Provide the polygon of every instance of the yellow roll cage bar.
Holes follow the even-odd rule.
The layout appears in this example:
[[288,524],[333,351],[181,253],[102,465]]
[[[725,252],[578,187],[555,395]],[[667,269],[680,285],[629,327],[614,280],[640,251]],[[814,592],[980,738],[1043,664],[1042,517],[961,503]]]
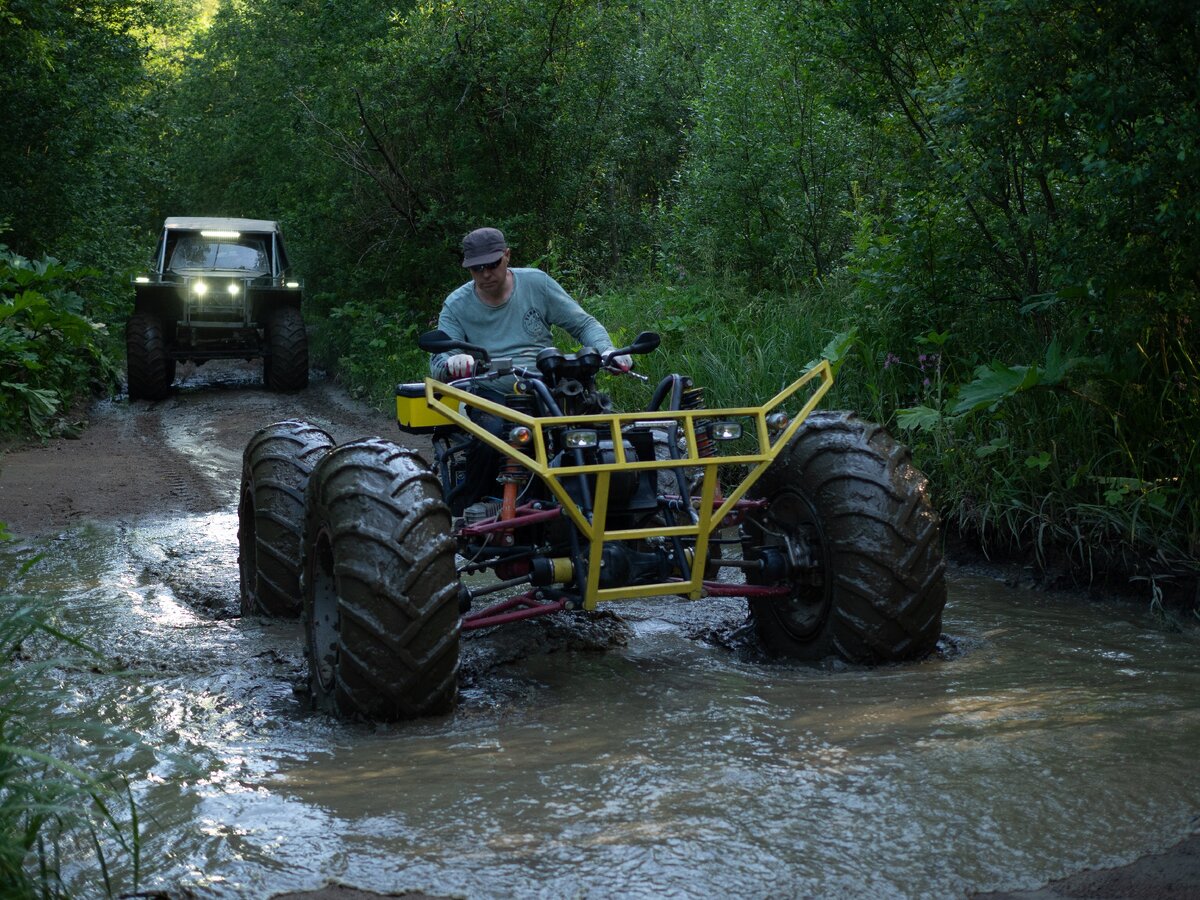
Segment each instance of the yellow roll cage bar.
[[[430,408],[542,479],[561,504],[562,508],[589,543],[587,579],[583,596],[584,608],[591,610],[601,601],[674,594],[700,599],[709,538],[779,454],[834,383],[829,362],[824,359],[761,406],[540,417],[534,417],[431,378],[425,378],[425,400]],[[704,473],[694,524],[654,528],[610,529],[606,525],[611,474],[616,471],[654,470],[683,467],[701,467]],[[644,539],[654,537],[695,537],[690,580],[601,589],[599,585],[604,541]],[[551,466],[546,454],[545,430],[557,428],[610,430],[614,460],[610,463]],[[676,422],[686,439],[686,454],[679,459],[627,460],[621,435],[626,426],[665,424]],[[696,419],[714,420],[750,419],[758,451],[726,456],[701,456],[698,451]],[[462,407],[475,408],[532,431],[531,453],[521,452],[466,416]],[[590,519],[563,486],[565,479],[595,474],[596,480]],[[813,382],[808,398],[782,429],[769,428],[767,417]],[[717,503],[718,467],[739,464],[752,467],[740,483]]]

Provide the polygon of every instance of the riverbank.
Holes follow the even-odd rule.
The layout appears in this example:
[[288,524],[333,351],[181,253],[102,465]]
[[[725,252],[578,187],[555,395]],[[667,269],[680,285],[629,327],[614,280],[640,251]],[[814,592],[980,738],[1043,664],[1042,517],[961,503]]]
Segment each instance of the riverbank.
[[1162,853],[1146,855],[1124,866],[1084,871],[1050,883],[1039,889],[974,895],[974,900],[1065,900],[1069,898],[1091,898],[1095,900],[1195,900],[1200,897],[1200,834],[1194,834]]

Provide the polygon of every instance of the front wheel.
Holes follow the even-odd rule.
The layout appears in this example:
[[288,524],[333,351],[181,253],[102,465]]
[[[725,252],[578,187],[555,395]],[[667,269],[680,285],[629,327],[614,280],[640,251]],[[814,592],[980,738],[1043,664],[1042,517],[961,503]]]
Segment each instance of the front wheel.
[[760,560],[764,568],[747,576],[752,583],[789,586],[787,597],[750,599],[750,617],[764,646],[776,654],[812,661],[835,655],[851,663],[875,664],[917,659],[933,651],[939,637],[946,592],[938,519],[928,499],[926,479],[911,463],[908,451],[880,427],[845,412],[817,412],[811,415],[786,449],[755,485],[755,495],[770,501],[764,509],[749,517],[742,530],[746,557]]
[[337,715],[379,721],[406,719],[448,711],[456,699],[459,652],[459,581],[454,563],[454,542],[450,535],[451,519],[436,478],[418,454],[377,438],[348,443],[332,451],[319,463],[310,480],[306,504],[303,583],[309,680],[314,706]]
[[313,468],[334,445],[332,437],[320,428],[300,420],[287,420],[264,427],[250,439],[244,451],[240,494],[238,527],[241,610],[243,615],[260,614],[283,618],[299,618],[302,610],[302,597],[300,587],[305,490]]
[[160,400],[167,397],[175,374],[175,362],[168,353],[162,320],[157,316],[139,313],[131,316],[126,323],[127,385],[130,399]]
[[300,390],[307,386],[309,377],[308,368],[308,342],[301,311],[294,307],[281,307],[273,312],[268,322],[266,332],[267,346],[264,358],[264,380],[269,390],[283,392]]

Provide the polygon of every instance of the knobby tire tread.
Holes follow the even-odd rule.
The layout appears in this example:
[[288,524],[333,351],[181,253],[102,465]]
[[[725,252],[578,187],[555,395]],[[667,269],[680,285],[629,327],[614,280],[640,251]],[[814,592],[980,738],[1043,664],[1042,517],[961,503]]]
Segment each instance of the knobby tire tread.
[[802,492],[816,505],[829,546],[832,607],[819,633],[802,642],[788,632],[771,601],[752,601],[751,617],[764,644],[775,652],[802,659],[819,659],[831,652],[853,663],[885,663],[918,658],[929,653],[938,641],[946,593],[938,520],[928,500],[925,477],[911,465],[909,452],[878,425],[867,423],[850,413],[818,412],[812,415],[755,489],[762,496],[771,497],[786,489]]
[[174,364],[168,353],[162,322],[158,316],[139,313],[130,317],[126,324],[127,378],[127,388],[130,399],[162,400],[168,396],[174,376]]
[[300,583],[306,487],[313,468],[334,445],[332,437],[322,429],[301,420],[287,420],[264,427],[250,439],[244,451],[239,513],[239,562],[242,613],[294,619],[300,616],[303,603]]
[[[314,705],[340,716],[380,721],[407,719],[448,711],[456,698],[459,655],[459,592],[449,511],[441,498],[441,486],[420,456],[384,440],[372,439],[350,443],[329,454],[314,474],[306,511],[306,578],[314,577],[316,535],[328,535],[338,615],[338,633],[332,686],[323,685],[316,673],[319,652],[312,632],[307,641]],[[314,590],[306,586],[306,603],[311,603]]]
[[267,362],[264,366],[265,381],[269,390],[280,392],[288,392],[300,390],[306,387],[309,379],[307,335],[301,311],[293,307],[283,307],[273,312],[267,326]]

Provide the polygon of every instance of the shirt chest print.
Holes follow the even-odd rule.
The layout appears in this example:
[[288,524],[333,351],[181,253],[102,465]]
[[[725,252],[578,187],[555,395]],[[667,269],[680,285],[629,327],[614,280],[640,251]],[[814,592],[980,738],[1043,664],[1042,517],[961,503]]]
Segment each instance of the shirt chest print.
[[523,321],[523,327],[527,334],[532,337],[537,337],[545,333],[546,327],[545,321],[538,310],[530,309],[524,314]]

